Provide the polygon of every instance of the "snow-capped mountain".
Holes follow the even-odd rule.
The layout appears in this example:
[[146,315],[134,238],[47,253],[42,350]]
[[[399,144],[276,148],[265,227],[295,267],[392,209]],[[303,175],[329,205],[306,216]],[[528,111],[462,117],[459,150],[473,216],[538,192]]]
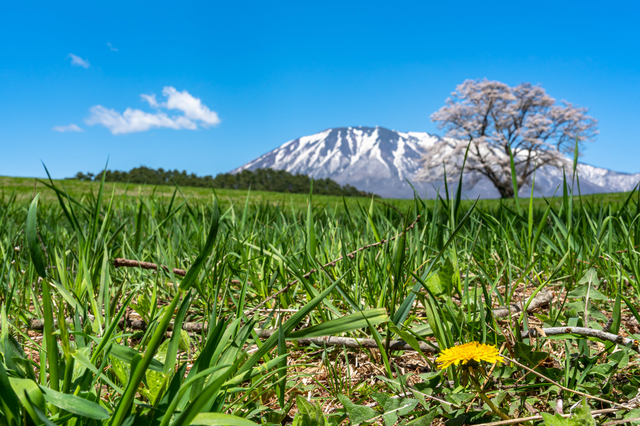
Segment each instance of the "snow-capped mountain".
[[[294,174],[299,173],[318,178],[330,178],[341,184],[349,184],[359,189],[390,198],[413,198],[413,191],[408,179],[421,196],[434,197],[438,189],[443,193],[443,184],[427,184],[416,181],[415,176],[420,167],[420,159],[433,146],[441,141],[440,137],[422,132],[399,132],[380,127],[347,127],[328,129],[322,132],[292,140],[231,172],[236,173],[246,169],[251,170],[262,168],[282,169]],[[633,189],[640,179],[640,174],[621,173],[580,163],[577,167],[582,194],[629,191]],[[534,189],[537,195],[552,195],[562,182],[562,171],[549,167],[537,171]],[[481,180],[471,188],[463,188],[466,197],[498,198],[499,194],[488,180]],[[521,188],[520,195],[526,195],[530,188]]]

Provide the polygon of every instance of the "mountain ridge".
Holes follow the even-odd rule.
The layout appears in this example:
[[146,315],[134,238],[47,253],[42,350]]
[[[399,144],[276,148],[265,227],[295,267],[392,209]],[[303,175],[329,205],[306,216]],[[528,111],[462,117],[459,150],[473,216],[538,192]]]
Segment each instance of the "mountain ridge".
[[[230,172],[235,173],[248,169],[270,168],[308,175],[315,178],[330,178],[343,185],[348,184],[364,191],[375,193],[387,198],[412,198],[416,189],[420,196],[432,198],[443,191],[444,182],[428,184],[416,180],[415,176],[420,168],[420,159],[435,144],[442,141],[441,137],[424,132],[401,132],[378,126],[374,127],[359,126],[330,128],[314,134],[291,140]],[[579,162],[578,169],[580,187],[582,194],[631,191],[640,180],[640,173],[632,174],[612,171]],[[562,171],[551,167],[543,167],[537,171],[534,189],[536,195],[551,196],[562,182]],[[487,179],[482,179],[472,187],[467,183],[462,184],[465,197],[499,198],[498,192]],[[518,191],[523,195],[530,193],[530,187],[525,186]]]

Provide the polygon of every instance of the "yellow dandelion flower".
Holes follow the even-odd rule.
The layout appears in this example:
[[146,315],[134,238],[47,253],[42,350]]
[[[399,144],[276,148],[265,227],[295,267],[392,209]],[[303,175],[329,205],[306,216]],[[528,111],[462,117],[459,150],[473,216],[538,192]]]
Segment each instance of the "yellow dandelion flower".
[[485,361],[489,363],[504,362],[503,357],[499,355],[497,347],[492,345],[481,344],[477,342],[472,342],[444,349],[441,353],[437,360],[441,369],[444,369],[452,365],[465,364],[474,361],[476,362]]

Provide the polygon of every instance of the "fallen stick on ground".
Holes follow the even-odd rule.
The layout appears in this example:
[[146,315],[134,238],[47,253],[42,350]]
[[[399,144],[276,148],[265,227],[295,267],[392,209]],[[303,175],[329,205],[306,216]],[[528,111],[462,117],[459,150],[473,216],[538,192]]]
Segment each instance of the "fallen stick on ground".
[[[135,260],[122,258],[116,258],[113,262],[114,268],[125,267],[134,267],[151,270],[158,270],[158,265],[154,263],[148,262],[143,262]],[[182,269],[177,268],[173,268],[173,274],[183,277],[185,276],[187,271]],[[167,272],[170,270],[166,265],[161,265],[161,268]],[[231,280],[232,283],[237,284],[242,283],[238,280]]]
[[[520,418],[516,418],[508,420],[503,420],[495,422],[485,423],[475,425],[477,426],[503,426],[522,423],[528,422],[532,421],[543,420],[543,418],[540,414],[535,416]],[[613,413],[618,411],[625,410],[624,408],[607,408],[609,409],[593,410],[591,412],[592,415],[606,414]],[[567,418],[571,416],[571,414],[560,414],[562,417]]]
[[633,418],[623,419],[611,421],[603,424],[603,426],[608,426],[621,425],[638,422],[640,421],[640,417],[637,417]]
[[[553,294],[550,292],[543,292],[545,293],[540,293],[533,298],[529,304],[527,311],[529,313],[541,307],[548,305],[553,299]],[[523,306],[527,305],[528,300],[524,302],[520,302],[513,304],[509,305],[509,307],[505,307],[497,308],[493,310],[493,317],[500,318],[508,316],[511,314],[522,312]]]
[[[148,262],[143,262],[129,259],[121,258],[116,258],[113,262],[114,268],[125,267],[134,267],[151,270],[158,270],[158,265],[154,263]],[[186,270],[175,268],[173,268],[173,274],[184,277],[186,274]],[[161,265],[162,269],[168,272],[169,268],[165,265]]]
[[[568,334],[573,334],[585,337],[593,337],[603,341],[607,341],[624,346],[630,345],[631,349],[640,354],[640,349],[638,341],[618,335],[600,330],[582,327],[554,327],[552,328],[541,328],[542,331],[546,336]],[[522,337],[525,338],[532,336],[536,336],[539,334],[535,329],[522,333]]]
[[[128,328],[134,330],[140,330],[145,331],[148,327],[147,323],[143,320],[139,319],[121,319],[118,324],[121,329]],[[182,329],[188,332],[202,334],[204,328],[202,323],[198,322],[183,322]],[[44,327],[44,321],[40,319],[31,319],[29,325],[29,329],[37,331],[42,331]],[[64,320],[68,324],[73,324],[73,318],[68,317]],[[173,330],[173,322],[171,322],[168,327],[169,331]],[[92,315],[89,316],[90,321],[94,321],[95,317]],[[54,324],[57,326],[57,319]]]
[[[378,349],[378,345],[374,339],[325,336],[326,337],[306,338],[297,339],[296,342],[303,347],[312,344],[322,347],[323,345],[330,346],[344,346],[348,348],[361,348],[359,347]],[[390,350],[400,350],[411,351],[415,350],[409,344],[402,340],[391,340],[389,346]],[[419,342],[419,347],[422,352],[427,353],[436,353],[440,351],[438,345],[434,342],[430,345],[423,342]],[[259,335],[260,338],[268,338],[278,330],[264,330]]]

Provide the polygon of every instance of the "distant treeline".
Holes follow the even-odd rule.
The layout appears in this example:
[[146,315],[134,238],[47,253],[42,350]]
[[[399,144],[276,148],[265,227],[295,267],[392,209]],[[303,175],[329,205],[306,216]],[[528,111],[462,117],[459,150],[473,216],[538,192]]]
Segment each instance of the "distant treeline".
[[[254,190],[293,193],[309,193],[312,179],[307,175],[299,174],[294,175],[283,170],[263,169],[258,169],[254,171],[245,170],[236,174],[226,173],[215,176],[198,176],[192,173],[188,175],[186,171],[155,169],[142,166],[133,169],[128,172],[107,170],[98,174],[78,172],[73,179],[85,181],[100,181],[104,172],[106,182],[118,182],[154,185],[173,185],[195,187],[205,187],[218,189],[250,189]],[[374,194],[363,192],[350,185],[342,186],[332,179],[313,179],[313,193],[323,195],[356,196],[370,196]]]

